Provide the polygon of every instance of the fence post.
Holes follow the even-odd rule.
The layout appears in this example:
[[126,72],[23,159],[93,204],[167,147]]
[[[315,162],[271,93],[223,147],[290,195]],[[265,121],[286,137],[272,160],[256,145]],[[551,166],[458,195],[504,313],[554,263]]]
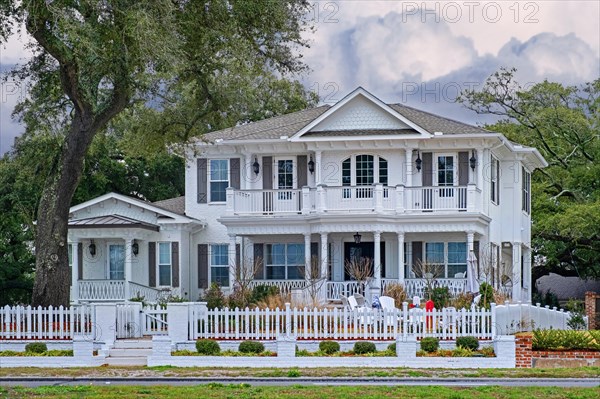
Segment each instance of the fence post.
[[95,324],[98,337],[98,340],[103,341],[107,346],[111,346],[115,343],[117,327],[116,323],[117,311],[117,305],[113,303],[99,303],[94,305],[95,320]]
[[286,302],[285,305],[286,310],[285,313],[285,327],[284,325],[285,331],[285,335],[286,337],[290,337],[292,335],[291,332],[292,327],[290,303]]
[[492,340],[495,339],[496,335],[496,304],[493,302],[492,301],[490,311],[491,309],[491,338]]
[[408,334],[408,323],[409,319],[408,304],[407,302],[403,302],[402,305],[402,324],[403,322],[402,329],[402,336],[406,338]]
[[169,339],[174,343],[183,342],[188,341],[189,337],[189,303],[167,303],[167,326]]

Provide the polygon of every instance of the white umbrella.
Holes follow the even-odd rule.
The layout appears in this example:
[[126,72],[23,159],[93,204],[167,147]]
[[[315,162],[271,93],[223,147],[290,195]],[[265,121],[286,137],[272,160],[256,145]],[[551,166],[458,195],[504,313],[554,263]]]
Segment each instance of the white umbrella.
[[467,262],[467,273],[466,292],[477,293],[479,292],[479,283],[477,279],[477,259],[474,252],[470,251],[468,255]]

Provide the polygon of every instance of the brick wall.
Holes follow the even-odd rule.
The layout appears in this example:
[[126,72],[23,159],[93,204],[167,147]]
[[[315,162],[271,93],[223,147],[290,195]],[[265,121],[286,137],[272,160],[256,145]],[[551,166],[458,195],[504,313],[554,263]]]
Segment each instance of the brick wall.
[[597,313],[596,304],[596,298],[600,298],[600,294],[592,291],[585,292],[585,311],[588,318],[589,324],[589,329],[591,330],[600,328],[600,323],[596,324],[596,311]]
[[[539,350],[532,350],[532,333],[522,333],[516,335],[516,368],[546,367],[563,367],[586,366],[593,366],[600,365],[600,351],[579,350],[561,351]],[[554,359],[550,362],[543,359]]]

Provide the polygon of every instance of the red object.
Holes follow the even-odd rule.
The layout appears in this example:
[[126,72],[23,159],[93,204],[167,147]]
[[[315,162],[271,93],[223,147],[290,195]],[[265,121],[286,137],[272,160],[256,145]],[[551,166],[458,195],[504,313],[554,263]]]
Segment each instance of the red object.
[[[434,307],[434,303],[432,300],[428,300],[425,304],[426,313],[427,312],[432,312],[435,306]],[[428,330],[432,328],[433,320],[432,316],[427,316],[426,319],[426,327]]]

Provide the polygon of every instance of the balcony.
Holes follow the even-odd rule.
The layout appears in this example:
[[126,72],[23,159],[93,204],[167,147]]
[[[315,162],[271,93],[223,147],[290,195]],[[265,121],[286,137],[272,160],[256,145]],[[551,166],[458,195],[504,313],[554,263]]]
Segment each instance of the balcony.
[[226,216],[271,216],[350,213],[398,214],[432,212],[442,213],[473,212],[480,210],[481,192],[475,185],[443,187],[406,187],[402,185],[390,187],[378,184],[371,186],[353,186],[333,187],[321,185],[315,188],[304,187],[300,189],[240,190],[227,188]]

